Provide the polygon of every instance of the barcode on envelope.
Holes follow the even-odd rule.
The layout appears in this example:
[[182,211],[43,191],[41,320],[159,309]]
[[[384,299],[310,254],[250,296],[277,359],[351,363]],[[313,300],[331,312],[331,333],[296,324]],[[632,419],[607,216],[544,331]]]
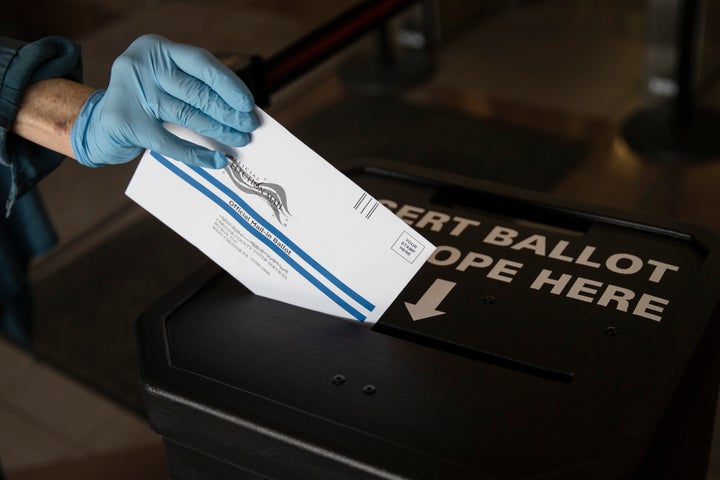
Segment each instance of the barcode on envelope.
[[363,192],[356,202],[353,208],[359,213],[364,216],[369,220],[377,208],[379,204],[379,202],[371,196],[364,192]]

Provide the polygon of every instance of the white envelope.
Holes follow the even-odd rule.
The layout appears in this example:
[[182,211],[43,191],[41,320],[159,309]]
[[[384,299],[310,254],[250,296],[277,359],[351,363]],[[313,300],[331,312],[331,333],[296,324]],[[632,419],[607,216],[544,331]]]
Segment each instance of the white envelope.
[[239,150],[220,145],[191,131],[172,125],[166,127],[176,135],[225,153],[232,159],[226,169],[214,170],[192,167],[149,151],[144,154],[126,191],[127,195],[195,246],[256,294],[333,315],[375,323],[433,252],[435,247],[371,196],[305,145],[264,112],[257,109],[261,125],[252,135],[252,142]]

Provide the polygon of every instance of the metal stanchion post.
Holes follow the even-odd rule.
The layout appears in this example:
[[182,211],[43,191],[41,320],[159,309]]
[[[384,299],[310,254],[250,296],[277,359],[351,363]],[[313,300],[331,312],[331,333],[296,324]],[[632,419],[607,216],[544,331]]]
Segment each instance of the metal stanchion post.
[[704,11],[700,0],[652,0],[649,7],[648,50],[648,91],[658,99],[655,104],[642,109],[630,116],[622,126],[622,134],[629,147],[642,157],[654,160],[677,162],[688,162],[720,158],[720,112],[697,107],[695,95],[697,60],[700,41],[698,33]]

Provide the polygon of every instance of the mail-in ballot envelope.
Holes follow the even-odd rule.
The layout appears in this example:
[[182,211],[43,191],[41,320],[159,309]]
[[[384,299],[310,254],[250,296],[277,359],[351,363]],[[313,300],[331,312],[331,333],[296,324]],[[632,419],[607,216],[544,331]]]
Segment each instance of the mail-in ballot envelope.
[[267,114],[257,110],[261,125],[252,135],[252,142],[239,150],[220,145],[191,131],[172,125],[166,127],[179,136],[225,153],[230,160],[227,168],[215,170],[192,167],[150,151],[145,153],[126,191],[127,195],[199,249],[256,294],[333,315],[373,323],[379,318],[432,253],[435,247],[376,200],[296,138]]

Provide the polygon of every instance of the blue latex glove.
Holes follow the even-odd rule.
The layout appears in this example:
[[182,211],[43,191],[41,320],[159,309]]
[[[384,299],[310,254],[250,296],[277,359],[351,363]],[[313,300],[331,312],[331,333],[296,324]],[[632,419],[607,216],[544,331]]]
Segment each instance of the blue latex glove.
[[71,142],[76,159],[82,164],[93,167],[127,162],[135,158],[146,148],[191,165],[212,168],[223,168],[228,161],[222,153],[204,148],[176,137],[162,127],[164,121],[182,125],[227,145],[238,147],[246,145],[250,139],[249,133],[259,125],[253,112],[254,102],[250,91],[236,75],[205,50],[173,42],[156,35],[145,35],[133,42],[124,53],[115,60],[107,89],[94,92],[86,101],[72,129]]

